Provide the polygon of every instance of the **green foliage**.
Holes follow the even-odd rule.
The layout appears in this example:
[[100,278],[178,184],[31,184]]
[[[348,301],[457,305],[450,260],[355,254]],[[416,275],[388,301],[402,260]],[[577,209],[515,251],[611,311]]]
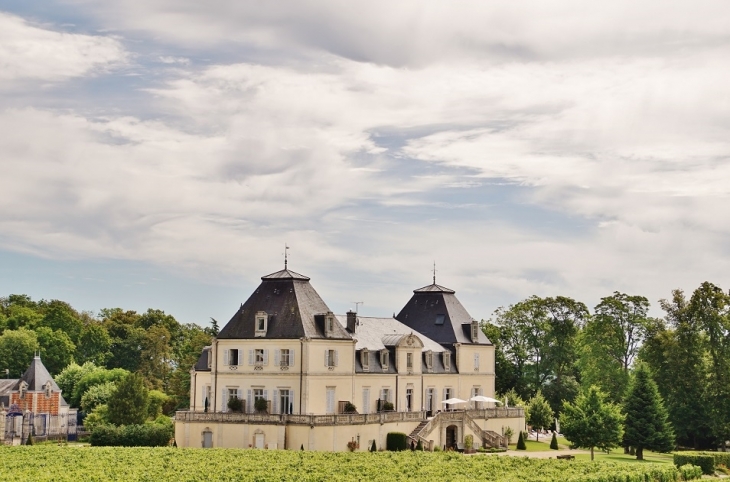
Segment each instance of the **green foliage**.
[[257,398],[254,403],[254,408],[257,412],[264,413],[268,411],[268,403],[266,399],[262,398]]
[[98,365],[105,365],[112,355],[111,351],[112,339],[102,324],[98,322],[93,322],[84,326],[80,338],[74,357],[79,363],[92,362]]
[[511,438],[513,437],[514,433],[511,427],[509,426],[507,426],[504,430],[503,435],[504,433],[504,436],[507,440],[507,445],[511,444]]
[[518,440],[516,445],[516,449],[519,450],[525,450],[527,449],[524,435],[522,431],[520,431],[519,434]]
[[473,435],[469,434],[464,437],[464,447],[465,449],[469,449],[473,448]]
[[502,482],[676,482],[680,470],[670,464],[631,464],[606,462],[574,461],[567,463],[556,460],[521,457],[466,457],[454,452],[431,453],[414,451],[367,453],[266,450],[217,449],[213,450],[177,450],[171,447],[96,447],[89,449],[77,449],[49,445],[41,447],[0,447],[3,471],[15,479],[42,482],[77,482],[81,480],[151,480],[163,482],[187,480],[374,480],[383,481],[412,480],[453,480],[457,481],[498,480]]
[[655,383],[651,378],[648,368],[643,364],[639,364],[636,369],[624,404],[625,422],[625,428],[623,441],[625,446],[635,447],[637,459],[643,459],[643,448],[659,452],[670,452],[674,447],[674,433],[668,421],[668,415]]
[[4,377],[4,369],[9,369],[9,376],[12,378],[19,378],[29,366],[33,359],[34,354],[38,348],[38,342],[35,332],[22,328],[15,330],[5,330],[0,337],[0,368]]
[[710,454],[695,452],[678,452],[673,455],[673,462],[676,467],[681,467],[689,464],[700,467],[703,473],[709,475],[714,475],[715,471],[715,458]]
[[103,425],[107,425],[110,423],[108,413],[108,406],[105,404],[96,406],[94,410],[85,417],[84,422],[84,428],[88,431],[93,432],[98,426]]
[[386,401],[382,403],[382,410],[385,411],[392,411],[394,410],[394,406],[392,402]]
[[110,399],[116,386],[114,382],[107,382],[105,383],[91,386],[84,394],[81,399],[81,403],[80,403],[82,411],[88,414],[92,412],[98,405],[106,405]]
[[416,446],[416,450],[421,451],[425,450],[424,449],[423,445],[421,440],[419,439],[417,444]]
[[116,388],[108,404],[109,412],[109,419],[112,424],[119,425],[133,425],[143,423],[147,418],[148,391],[146,387],[142,376],[136,373],[130,373],[118,383]]
[[347,402],[344,407],[344,413],[355,413],[357,412],[357,408],[356,407],[353,403],[349,402]]
[[96,370],[97,366],[89,362],[90,363],[85,363],[81,366],[75,363],[72,363],[62,370],[61,373],[54,378],[67,402],[72,403],[74,390],[80,379],[86,375]]
[[559,448],[557,438],[557,436],[555,432],[553,432],[552,437],[550,444],[550,449],[554,450],[558,450]]
[[553,422],[553,418],[554,414],[550,405],[542,395],[541,391],[538,390],[535,396],[530,401],[527,413],[527,423],[535,428],[542,429],[548,428]]
[[139,425],[127,425],[119,427],[111,425],[102,425],[95,428],[91,435],[90,441],[92,446],[99,447],[109,446],[122,447],[155,447],[168,446],[173,435],[174,431],[170,426],[159,424],[143,424]]
[[72,362],[76,347],[69,336],[61,330],[53,330],[47,327],[40,327],[35,330],[40,350],[40,354],[42,361],[52,376],[59,374],[62,370]]
[[31,446],[34,445],[34,440],[33,442],[32,434],[29,433],[26,440],[26,444],[27,446]]
[[397,432],[389,432],[386,437],[386,450],[391,451],[402,451],[408,449],[407,436],[405,433]]
[[150,390],[148,394],[148,419],[156,419],[163,414],[163,407],[171,401],[171,397],[162,392],[158,390]]
[[702,468],[691,464],[687,464],[679,467],[680,474],[683,481],[691,480],[700,479],[703,474]]
[[565,403],[560,419],[561,430],[566,439],[571,442],[574,446],[587,448],[591,449],[591,459],[593,460],[595,446],[601,449],[609,449],[617,446],[621,443],[623,433],[622,426],[624,419],[618,406],[605,401],[605,396],[597,387],[593,386],[579,396],[574,403]]
[[76,383],[72,395],[68,401],[72,407],[80,407],[83,395],[93,386],[111,382],[116,384],[127,376],[128,372],[122,369],[114,369],[110,370],[100,367],[95,367],[94,369],[84,374]]
[[[243,408],[243,402],[240,398],[236,397],[232,397],[228,399],[227,406],[230,411],[235,412],[242,412]],[[259,399],[262,400],[264,399]]]
[[39,303],[39,308],[45,315],[37,326],[47,327],[54,331],[59,330],[68,335],[75,346],[79,341],[83,326],[79,313],[71,307],[68,303],[58,300],[45,301],[41,300]]

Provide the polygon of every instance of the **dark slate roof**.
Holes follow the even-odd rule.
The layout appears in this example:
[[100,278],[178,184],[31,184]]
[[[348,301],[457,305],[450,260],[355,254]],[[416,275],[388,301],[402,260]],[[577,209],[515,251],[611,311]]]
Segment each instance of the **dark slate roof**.
[[[322,320],[315,320],[315,315],[322,315],[331,311],[311,285],[308,277],[286,270],[262,277],[262,283],[234,315],[218,334],[218,339],[255,339],[254,321],[255,315],[259,310],[268,313],[267,339],[325,338]],[[339,323],[334,323],[334,334],[328,338],[339,339],[351,339],[351,337]]]
[[[441,344],[447,344],[458,343],[471,344],[470,330],[462,325],[471,325],[472,318],[456,297],[454,291],[435,284],[416,290],[409,301],[396,317],[397,320],[419,333]],[[478,344],[492,344],[480,329],[479,331]],[[436,324],[437,315],[444,315],[444,324]]]
[[22,376],[20,380],[25,381],[28,386],[27,391],[44,391],[44,386],[50,379],[52,386],[52,390],[60,392],[61,390],[43,364],[40,358],[40,356],[36,355],[28,368]]
[[204,347],[200,356],[193,368],[197,371],[212,371],[208,364],[208,359],[211,350],[211,346]]

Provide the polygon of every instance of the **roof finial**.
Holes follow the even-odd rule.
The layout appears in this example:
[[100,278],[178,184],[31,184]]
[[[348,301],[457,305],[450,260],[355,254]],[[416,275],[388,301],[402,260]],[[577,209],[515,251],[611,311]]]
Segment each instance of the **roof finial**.
[[288,268],[288,250],[290,249],[286,243],[285,244],[285,250],[284,254],[285,258],[285,270],[289,269]]
[[434,259],[433,266],[433,283],[435,286],[436,282],[436,270],[437,272]]

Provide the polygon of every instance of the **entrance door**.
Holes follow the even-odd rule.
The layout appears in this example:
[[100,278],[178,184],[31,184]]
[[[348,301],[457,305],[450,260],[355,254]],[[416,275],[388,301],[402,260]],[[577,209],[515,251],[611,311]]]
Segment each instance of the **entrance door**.
[[406,411],[410,412],[411,411],[413,410],[413,389],[411,388],[407,388],[406,393]]
[[260,449],[264,449],[264,434],[262,433],[258,433],[256,434],[255,435],[255,448]]
[[457,428],[455,425],[451,425],[446,428],[446,448],[453,448],[455,451],[457,447]]
[[213,445],[212,438],[213,435],[211,431],[207,431],[203,432],[203,448],[212,448]]

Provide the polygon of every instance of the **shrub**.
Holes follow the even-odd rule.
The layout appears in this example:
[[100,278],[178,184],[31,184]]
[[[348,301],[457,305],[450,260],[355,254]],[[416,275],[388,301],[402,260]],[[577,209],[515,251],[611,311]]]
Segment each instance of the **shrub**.
[[441,452],[442,450],[441,446],[437,445],[435,445],[434,448],[434,452]]
[[99,405],[94,409],[92,413],[88,414],[84,420],[84,428],[88,431],[93,432],[95,428],[101,425],[105,425],[109,424],[108,411],[107,405],[103,404],[104,405]]
[[31,434],[29,433],[26,441],[26,445],[30,446],[34,445],[34,442]]
[[464,448],[467,449],[472,449],[473,447],[473,435],[469,434],[464,437]]
[[504,437],[506,438],[508,446],[511,442],[511,438],[513,437],[514,433],[511,427],[509,427],[509,426],[505,428],[504,433]]
[[422,441],[419,439],[417,444],[416,446],[416,450],[421,451],[423,451],[424,448],[423,447]]
[[169,401],[171,397],[162,392],[158,390],[150,390],[148,394],[148,418],[152,420],[156,419],[163,414],[163,408]]
[[680,473],[683,480],[689,480],[700,479],[702,476],[702,468],[691,464],[687,464],[680,467],[679,468]]
[[526,450],[526,446],[524,438],[523,433],[524,432],[520,431],[517,443],[516,449],[519,450]]
[[382,408],[383,411],[392,411],[394,410],[394,406],[392,402],[389,402],[387,401],[383,403]]
[[408,449],[407,436],[405,433],[397,432],[389,432],[386,437],[386,450],[391,451],[402,451]]
[[695,452],[681,452],[673,454],[673,459],[674,465],[678,468],[689,464],[701,467],[703,473],[709,475],[715,474],[715,459],[712,454],[708,454]]
[[108,382],[92,386],[91,385],[81,398],[81,408],[86,414],[93,412],[96,407],[100,405],[106,405],[111,397],[111,395],[116,386],[114,382]]
[[143,425],[130,425],[118,427],[110,425],[100,425],[92,432],[90,440],[92,446],[141,446],[145,447],[168,446],[172,437],[174,429],[168,426],[157,424],[145,424]]
[[557,436],[555,432],[553,432],[553,433],[550,445],[550,449],[557,450],[559,449],[557,438]]
[[236,397],[230,397],[227,404],[229,410],[233,411],[234,412],[241,412],[243,409],[243,402],[240,398]]
[[372,444],[370,448],[370,451],[374,453],[375,452],[377,452],[376,442],[375,439],[373,439]]
[[268,410],[268,403],[266,399],[262,398],[257,398],[254,403],[254,407],[257,413],[258,412],[267,412]]
[[356,406],[352,403],[348,401],[345,405],[344,408],[344,413],[356,413],[357,411]]
[[358,443],[354,440],[352,440],[347,443],[347,447],[350,452],[354,452],[355,450],[359,448],[359,447]]

